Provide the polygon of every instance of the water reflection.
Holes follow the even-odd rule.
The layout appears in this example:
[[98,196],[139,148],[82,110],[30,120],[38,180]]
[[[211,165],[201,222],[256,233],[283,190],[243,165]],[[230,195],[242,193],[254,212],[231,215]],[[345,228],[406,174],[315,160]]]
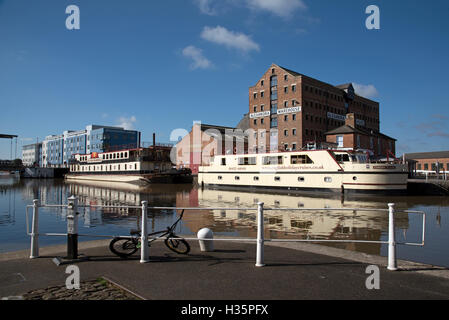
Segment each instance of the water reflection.
[[[276,208],[368,208],[387,209],[387,202],[395,202],[398,209],[424,210],[428,213],[427,228],[427,240],[425,249],[419,248],[405,248],[400,251],[403,257],[424,257],[425,262],[449,266],[448,250],[445,245],[449,240],[447,220],[449,212],[449,197],[371,197],[353,198],[328,195],[309,195],[277,193],[255,193],[242,191],[199,189],[190,185],[152,185],[148,187],[140,187],[126,184],[98,182],[66,183],[62,180],[21,180],[13,178],[2,178],[0,182],[0,252],[29,248],[29,239],[25,232],[25,206],[32,203],[32,199],[39,199],[41,203],[56,204],[67,204],[67,198],[73,195],[77,196],[81,205],[132,206],[140,206],[143,200],[148,201],[149,206],[208,207],[255,207],[258,202],[264,202],[265,207]],[[290,238],[301,239],[373,240],[386,240],[388,228],[388,217],[386,213],[358,211],[304,211],[265,211],[265,238],[286,239]],[[239,210],[187,211],[177,233],[194,234],[203,227],[210,227],[216,234],[256,238],[256,213]],[[80,209],[80,233],[93,234],[128,234],[130,228],[139,227],[140,208],[112,208],[96,209],[87,207]],[[421,224],[420,217],[402,213],[396,215],[397,237],[398,241],[420,242]],[[66,208],[42,208],[41,223],[42,232],[66,232]],[[174,221],[179,213],[172,210],[149,211],[150,230],[161,230]],[[374,254],[384,254],[385,246],[377,244],[349,243],[339,243],[332,246]],[[42,245],[57,243],[63,243],[65,239],[42,238]]]
[[[321,210],[311,211],[289,211],[265,210],[265,237],[276,239],[307,239],[360,240],[378,241],[382,239],[382,234],[388,231],[388,214],[379,212],[355,211],[325,211]],[[206,189],[193,191],[187,196],[178,196],[177,201],[178,206],[197,204],[202,207],[255,207],[258,202],[264,202],[264,206],[270,208],[303,208],[307,209],[322,208],[363,208],[386,209],[388,205],[383,201],[362,201],[350,200],[343,201],[339,196],[326,198],[283,194],[273,194],[242,192]],[[240,235],[255,238],[257,234],[256,226],[257,226],[255,211],[223,210],[212,210],[213,220],[208,222],[208,226],[218,232],[229,232],[238,230]],[[348,249],[357,250],[380,255],[380,244],[346,243],[337,245]],[[409,226],[408,214],[403,213],[396,215],[396,225],[399,231],[406,231]],[[189,227],[195,230],[206,221],[194,221],[198,223]]]

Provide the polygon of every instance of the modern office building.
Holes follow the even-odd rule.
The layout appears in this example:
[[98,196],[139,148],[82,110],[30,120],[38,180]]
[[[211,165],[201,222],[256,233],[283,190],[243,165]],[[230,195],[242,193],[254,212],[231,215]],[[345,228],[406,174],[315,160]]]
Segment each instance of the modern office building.
[[23,165],[29,167],[33,166],[37,166],[39,167],[43,164],[41,163],[42,157],[42,143],[36,143],[34,144],[24,145],[22,148],[22,161]]
[[375,101],[357,95],[351,83],[335,86],[312,78],[291,70],[272,64],[255,85],[249,88],[249,109],[250,127],[256,131],[257,139],[252,147],[250,145],[250,151],[254,152],[294,150],[299,150],[311,143],[318,144],[327,142],[326,135],[333,130],[346,125],[346,115],[353,114],[355,129],[360,128],[367,132],[373,132],[374,136],[380,133],[379,110],[379,103]]
[[42,143],[42,167],[63,167],[63,153],[64,139],[63,135],[48,135]]
[[68,167],[70,161],[77,154],[89,154],[93,152],[103,152],[126,149],[139,148],[141,135],[139,131],[131,130],[126,130],[120,127],[116,127],[96,125],[88,125],[85,130],[73,131],[64,131],[62,135],[51,135],[46,137],[42,144],[42,157],[41,163],[43,167]]

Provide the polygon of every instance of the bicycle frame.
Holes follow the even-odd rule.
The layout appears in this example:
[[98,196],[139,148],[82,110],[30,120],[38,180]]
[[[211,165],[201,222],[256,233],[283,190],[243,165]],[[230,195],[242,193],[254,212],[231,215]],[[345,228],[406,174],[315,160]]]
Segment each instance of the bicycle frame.
[[[149,234],[148,235],[149,238],[148,241],[150,243],[154,241],[167,235],[174,235],[174,230],[179,222],[183,218],[184,210],[182,210],[182,211],[179,218],[169,227],[167,227],[167,230],[159,231],[154,232]],[[160,236],[154,237],[153,236],[157,235],[160,234]]]

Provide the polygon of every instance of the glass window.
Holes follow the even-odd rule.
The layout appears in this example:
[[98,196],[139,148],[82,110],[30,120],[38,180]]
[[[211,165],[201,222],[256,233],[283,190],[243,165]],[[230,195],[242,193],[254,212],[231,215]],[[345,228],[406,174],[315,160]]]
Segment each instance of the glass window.
[[256,165],[256,157],[242,157],[238,159],[238,164],[241,165]]
[[344,147],[343,136],[337,136],[336,139],[337,144],[339,148],[343,148]]
[[296,92],[296,85],[292,85],[292,91],[295,92]]
[[283,162],[283,157],[281,156],[265,156],[267,157],[263,157],[263,165],[269,165],[278,164],[282,164]]
[[308,155],[292,155],[291,158],[291,164],[313,164],[313,162]]

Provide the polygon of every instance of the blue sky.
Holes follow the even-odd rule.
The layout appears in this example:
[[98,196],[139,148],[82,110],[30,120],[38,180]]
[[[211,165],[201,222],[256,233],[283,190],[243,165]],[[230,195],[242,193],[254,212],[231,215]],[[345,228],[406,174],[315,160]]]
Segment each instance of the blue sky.
[[[380,102],[381,132],[397,138],[397,153],[442,150],[449,150],[448,110],[449,38],[449,1],[374,1],[352,0],[333,1],[307,0],[177,0],[155,1],[56,0],[50,1],[0,0],[0,133],[19,134],[18,145],[30,143],[47,135],[61,133],[65,130],[79,130],[90,124],[122,125],[142,131],[143,141],[151,141],[152,132],[156,132],[158,142],[168,142],[171,131],[177,128],[189,130],[194,119],[206,123],[234,126],[248,109],[248,88],[254,84],[271,64],[275,63],[334,85],[350,82],[358,84],[360,92]],[[380,8],[380,30],[368,30],[365,26],[365,8],[373,3]],[[65,25],[67,5],[76,4],[80,10],[80,30],[68,30]],[[4,139],[0,144],[0,158],[10,158],[10,142]]]

